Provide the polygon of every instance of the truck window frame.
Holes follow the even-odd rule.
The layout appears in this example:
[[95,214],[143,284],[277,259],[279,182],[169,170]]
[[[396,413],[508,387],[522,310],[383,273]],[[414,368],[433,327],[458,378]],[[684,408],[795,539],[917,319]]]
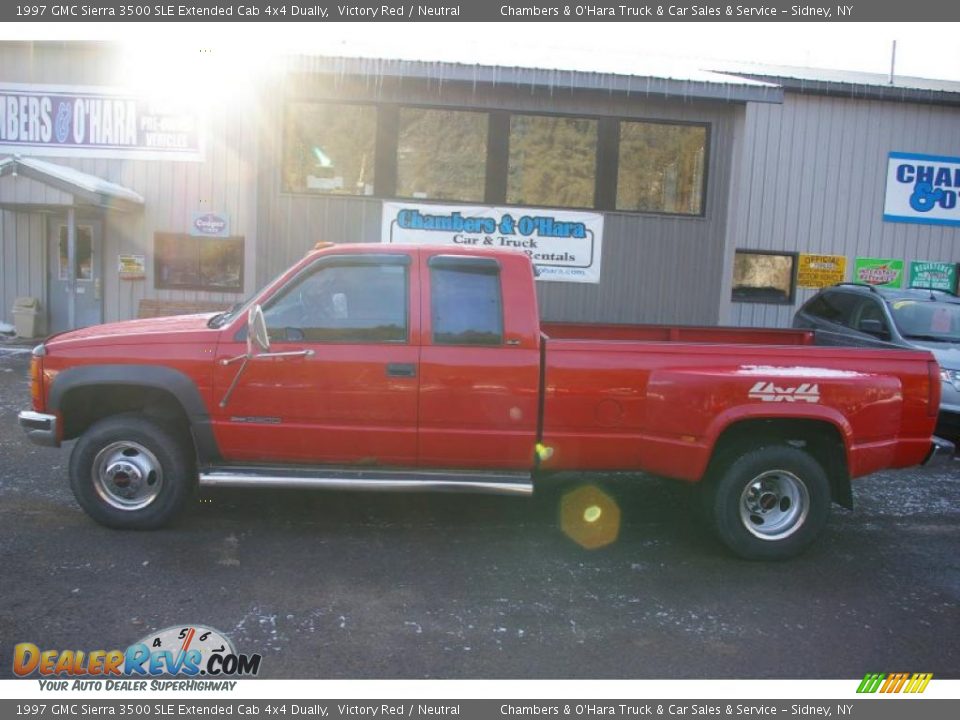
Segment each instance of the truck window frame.
[[[263,302],[262,306],[265,313],[274,305],[310,276],[327,268],[349,266],[401,266],[404,270],[404,335],[402,339],[391,340],[337,339],[324,340],[298,339],[276,339],[271,342],[277,342],[319,345],[409,345],[411,341],[410,295],[411,289],[411,268],[413,264],[409,255],[397,253],[373,253],[352,255],[332,255],[318,258],[299,271],[267,298]],[[247,330],[245,324],[236,335],[235,340],[245,340]]]
[[[433,255],[427,262],[429,272],[430,294],[430,345],[441,347],[499,348],[504,346],[506,328],[504,314],[503,289],[500,262],[493,258],[470,256],[444,255]],[[437,301],[435,275],[437,271],[448,271],[495,277],[496,286],[495,300],[496,306],[494,313],[497,323],[498,333],[489,333],[495,337],[497,341],[483,341],[482,337],[474,341],[455,341],[438,338],[437,327]]]

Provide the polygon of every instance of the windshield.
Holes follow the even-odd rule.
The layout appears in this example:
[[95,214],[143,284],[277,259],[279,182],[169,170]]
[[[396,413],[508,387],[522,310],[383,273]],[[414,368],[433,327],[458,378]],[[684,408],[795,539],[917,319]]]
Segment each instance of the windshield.
[[960,303],[920,300],[899,300],[891,303],[891,310],[898,329],[904,337],[910,339],[952,343],[960,343]]
[[251,296],[241,302],[236,303],[225,312],[217,314],[208,321],[207,325],[211,328],[219,328],[224,326],[231,322],[237,315],[248,310],[253,300],[260,296],[266,288],[270,287],[288,271],[285,269],[277,275],[268,283],[263,286]]

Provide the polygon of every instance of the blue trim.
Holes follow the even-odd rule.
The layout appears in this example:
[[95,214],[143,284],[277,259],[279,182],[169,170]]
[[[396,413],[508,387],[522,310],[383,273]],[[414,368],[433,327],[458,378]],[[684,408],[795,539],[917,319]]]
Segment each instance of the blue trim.
[[883,220],[887,222],[900,222],[913,224],[932,225],[960,226],[960,219],[954,220],[930,218],[923,218],[904,216],[891,215],[884,213]]
[[891,159],[912,159],[945,162],[960,164],[960,157],[952,157],[931,155],[899,152],[890,152],[888,156]]

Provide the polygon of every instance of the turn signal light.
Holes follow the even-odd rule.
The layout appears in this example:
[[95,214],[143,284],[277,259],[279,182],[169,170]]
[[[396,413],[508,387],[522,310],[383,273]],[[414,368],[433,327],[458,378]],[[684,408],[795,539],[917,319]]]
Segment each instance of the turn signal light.
[[42,360],[46,355],[46,346],[42,343],[33,348],[31,355],[29,370],[31,401],[34,411],[39,412],[44,412]]
[[42,404],[41,358],[37,355],[33,355],[30,362],[29,373],[31,400],[32,406],[35,411],[39,412],[43,411]]

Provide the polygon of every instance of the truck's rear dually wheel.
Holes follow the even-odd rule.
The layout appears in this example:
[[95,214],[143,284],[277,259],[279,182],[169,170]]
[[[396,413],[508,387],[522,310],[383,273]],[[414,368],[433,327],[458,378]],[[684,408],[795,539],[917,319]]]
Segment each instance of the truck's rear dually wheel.
[[130,414],[107,417],[93,425],[79,438],[70,458],[70,481],[75,497],[86,512],[99,523],[115,528],[152,529],[166,524],[178,514],[190,494],[194,476],[193,464],[188,446],[173,432],[154,420]]
[[736,554],[747,559],[782,559],[795,556],[807,548],[821,532],[828,518],[831,500],[829,481],[821,465],[807,452],[790,446],[766,446],[745,453],[721,470],[706,487],[709,515],[721,540]]

